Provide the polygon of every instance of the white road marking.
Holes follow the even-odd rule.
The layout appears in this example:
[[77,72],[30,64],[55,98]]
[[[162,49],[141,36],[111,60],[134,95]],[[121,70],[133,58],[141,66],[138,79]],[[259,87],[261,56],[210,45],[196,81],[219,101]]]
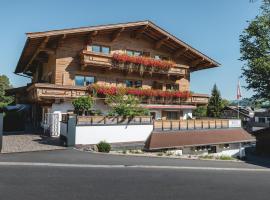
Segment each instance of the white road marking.
[[58,163],[51,163],[31,162],[0,162],[0,166],[23,166],[44,167],[56,167],[77,168],[131,168],[152,169],[162,169],[191,170],[202,170],[223,171],[240,171],[261,172],[270,172],[270,168],[234,168],[214,167],[202,167],[182,166],[165,166],[145,165],[105,165],[85,164],[78,164]]

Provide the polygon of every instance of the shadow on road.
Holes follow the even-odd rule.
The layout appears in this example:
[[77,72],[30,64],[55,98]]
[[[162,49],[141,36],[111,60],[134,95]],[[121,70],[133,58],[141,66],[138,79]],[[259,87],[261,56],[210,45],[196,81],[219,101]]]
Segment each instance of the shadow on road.
[[246,157],[245,162],[249,164],[257,165],[258,166],[270,168],[270,156],[262,155],[257,154],[256,151],[255,147],[248,147],[250,148],[246,148]]

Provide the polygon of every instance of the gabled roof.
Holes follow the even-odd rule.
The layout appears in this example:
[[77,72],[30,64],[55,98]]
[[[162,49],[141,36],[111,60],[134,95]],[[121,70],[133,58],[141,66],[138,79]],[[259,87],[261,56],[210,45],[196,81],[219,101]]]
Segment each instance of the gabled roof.
[[152,22],[147,20],[148,21],[143,21],[124,23],[94,26],[75,28],[58,30],[54,30],[41,32],[33,32],[27,33],[27,39],[22,53],[16,68],[15,73],[19,73],[24,72],[25,67],[32,63],[33,59],[39,48],[50,40],[54,41],[58,41],[62,38],[79,35],[83,37],[87,37],[95,32],[95,33],[102,34],[107,33],[116,34],[119,32],[128,31],[132,31],[136,34],[140,34],[145,36],[152,40],[158,45],[161,45],[176,56],[183,56],[195,65],[191,69],[191,71],[201,70],[202,69],[216,67],[221,64],[212,59],[186,43],[169,33]]

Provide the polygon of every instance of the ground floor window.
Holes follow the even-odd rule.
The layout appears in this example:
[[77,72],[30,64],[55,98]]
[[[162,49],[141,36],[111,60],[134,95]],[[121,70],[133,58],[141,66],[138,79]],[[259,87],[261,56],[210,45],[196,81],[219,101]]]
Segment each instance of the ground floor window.
[[178,111],[163,111],[163,117],[166,117],[167,120],[179,120],[180,116],[180,112]]

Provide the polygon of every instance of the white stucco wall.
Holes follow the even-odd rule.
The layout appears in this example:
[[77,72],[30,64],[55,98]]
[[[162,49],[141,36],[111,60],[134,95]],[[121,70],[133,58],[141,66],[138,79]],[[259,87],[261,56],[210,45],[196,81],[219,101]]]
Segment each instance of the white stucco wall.
[[74,108],[71,102],[63,102],[61,103],[53,103],[52,106],[51,110],[54,114],[55,111],[58,111],[62,113],[65,113],[69,110],[73,110]]
[[75,143],[76,145],[81,144],[96,144],[104,140],[107,142],[112,143],[128,142],[145,141],[151,133],[153,129],[153,125],[114,125],[110,126],[77,126],[76,129],[76,136]]
[[102,100],[96,100],[94,105],[93,108],[95,110],[99,110],[104,114],[106,115],[106,113],[107,115],[110,109],[108,106],[109,105],[104,104],[104,101]]
[[185,119],[185,120],[189,118],[192,118],[192,109],[183,109],[183,119]]

